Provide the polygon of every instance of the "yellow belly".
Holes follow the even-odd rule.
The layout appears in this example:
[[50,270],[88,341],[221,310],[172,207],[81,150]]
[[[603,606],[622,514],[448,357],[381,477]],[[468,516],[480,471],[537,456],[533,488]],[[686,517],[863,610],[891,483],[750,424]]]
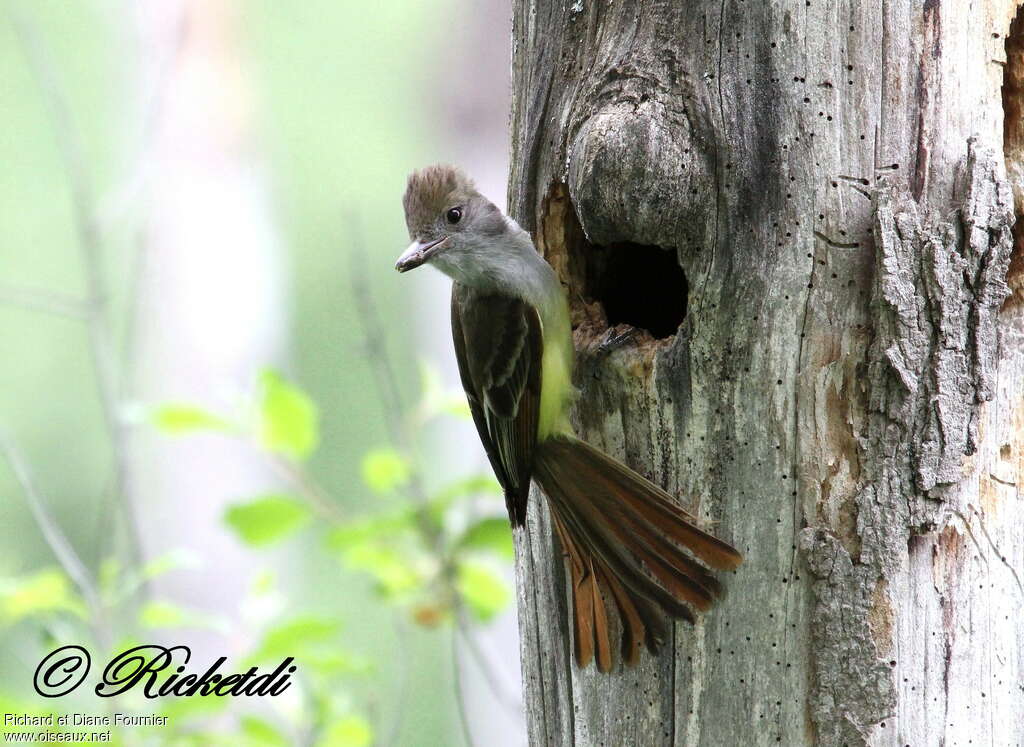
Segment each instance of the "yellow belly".
[[564,302],[542,315],[543,342],[541,396],[538,427],[538,440],[543,440],[555,433],[571,433],[572,429],[568,419],[568,411],[574,391],[572,381],[573,350],[570,321],[567,307]]

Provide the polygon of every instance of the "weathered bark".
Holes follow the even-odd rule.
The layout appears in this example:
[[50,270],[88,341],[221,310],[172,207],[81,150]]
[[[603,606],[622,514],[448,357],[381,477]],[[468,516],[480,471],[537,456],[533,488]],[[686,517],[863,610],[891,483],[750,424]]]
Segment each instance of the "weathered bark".
[[[1024,45],[1008,38],[1014,2],[701,2],[517,0],[514,5],[511,214],[530,230],[569,288],[576,328],[579,433],[668,487],[746,554],[746,564],[728,581],[729,597],[694,627],[677,625],[674,649],[609,677],[573,666],[562,561],[541,501],[533,500],[528,531],[517,538],[523,667],[532,744],[855,745],[1021,744],[1024,740],[1024,501],[1024,302],[1007,294],[1020,152],[1024,147],[1018,90]],[[675,334],[659,339],[622,323],[674,328],[684,294],[687,312]],[[1019,255],[1009,281],[1019,288]]]

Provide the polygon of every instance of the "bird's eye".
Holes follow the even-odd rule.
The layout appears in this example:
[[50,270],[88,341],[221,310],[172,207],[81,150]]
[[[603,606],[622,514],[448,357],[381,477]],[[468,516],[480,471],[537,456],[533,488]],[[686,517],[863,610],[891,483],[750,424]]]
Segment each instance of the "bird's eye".
[[449,224],[457,224],[461,220],[462,216],[462,209],[458,207],[455,207],[448,210],[446,214],[446,219]]

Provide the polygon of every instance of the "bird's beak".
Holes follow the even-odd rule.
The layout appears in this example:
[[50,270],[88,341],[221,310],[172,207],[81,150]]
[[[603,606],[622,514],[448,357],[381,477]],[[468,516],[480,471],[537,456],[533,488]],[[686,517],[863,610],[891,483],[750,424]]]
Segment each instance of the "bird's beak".
[[395,265],[395,269],[400,272],[405,272],[421,265],[428,261],[447,241],[449,237],[446,236],[430,242],[424,242],[414,241],[398,259]]

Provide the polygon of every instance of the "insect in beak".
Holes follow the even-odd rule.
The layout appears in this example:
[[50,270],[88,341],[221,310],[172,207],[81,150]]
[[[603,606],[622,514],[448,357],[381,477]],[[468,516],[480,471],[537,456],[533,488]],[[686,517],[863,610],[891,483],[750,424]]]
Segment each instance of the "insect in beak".
[[449,237],[446,236],[439,239],[429,242],[414,241],[398,259],[395,265],[395,269],[400,272],[405,272],[420,266],[429,260],[437,251],[441,249],[448,240]]

